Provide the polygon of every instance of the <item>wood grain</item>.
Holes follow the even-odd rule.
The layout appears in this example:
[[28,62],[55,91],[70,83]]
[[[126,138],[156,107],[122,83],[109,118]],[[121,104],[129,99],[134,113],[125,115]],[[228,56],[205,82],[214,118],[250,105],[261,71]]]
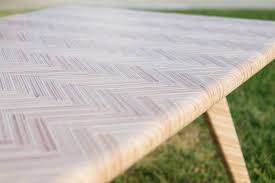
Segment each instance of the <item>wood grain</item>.
[[198,117],[265,66],[275,58],[275,23],[271,22],[171,14],[142,12],[128,10],[74,6],[67,6],[7,17],[0,19],[0,182],[11,183],[95,183],[108,182]]
[[230,178],[232,183],[250,183],[250,179],[243,156],[237,134],[235,128],[234,123],[231,116],[229,107],[226,98],[224,98],[219,102],[209,109],[204,116],[210,127],[212,134],[220,152],[221,152],[226,169]]

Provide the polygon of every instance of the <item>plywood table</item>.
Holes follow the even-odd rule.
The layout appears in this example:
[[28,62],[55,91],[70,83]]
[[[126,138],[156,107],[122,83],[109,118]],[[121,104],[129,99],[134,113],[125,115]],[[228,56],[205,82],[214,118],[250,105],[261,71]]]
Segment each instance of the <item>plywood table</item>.
[[248,173],[225,97],[275,58],[275,23],[266,21],[245,20],[133,11],[129,10],[91,8],[78,6],[67,6],[1,18],[0,23],[0,183],[100,183],[110,181],[166,140],[204,113],[219,147],[229,174],[233,182],[250,182]]

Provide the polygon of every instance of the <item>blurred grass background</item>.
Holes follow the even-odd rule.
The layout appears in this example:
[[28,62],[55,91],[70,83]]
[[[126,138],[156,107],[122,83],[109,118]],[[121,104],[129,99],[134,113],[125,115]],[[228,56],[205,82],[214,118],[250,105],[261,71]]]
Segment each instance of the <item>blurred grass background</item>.
[[[229,182],[223,166],[210,136],[207,126],[201,118],[200,118],[184,129],[177,135],[172,138],[149,155],[132,167],[125,173],[113,181],[113,183],[211,183]],[[263,183],[275,183],[275,62],[273,62],[243,85],[227,97],[228,99],[237,130],[252,182]],[[204,15],[232,17],[256,19],[271,20],[275,20],[275,10],[216,10],[161,10],[159,11],[170,13],[180,13]],[[0,11],[0,16],[10,15],[11,14],[24,12],[26,11]]]
[[[30,12],[38,9],[24,9],[22,10],[0,10],[0,17],[3,16],[7,16],[17,14]],[[1,3],[0,1],[0,5],[1,7]]]

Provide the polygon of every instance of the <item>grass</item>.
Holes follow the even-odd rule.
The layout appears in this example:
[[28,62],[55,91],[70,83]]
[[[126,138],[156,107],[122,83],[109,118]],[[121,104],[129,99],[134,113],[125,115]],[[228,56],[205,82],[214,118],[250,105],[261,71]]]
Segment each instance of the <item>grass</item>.
[[0,11],[0,16],[5,16],[9,15],[14,14],[13,12],[9,11]]
[[[122,175],[113,181],[113,183],[207,183],[209,182],[214,183],[229,182],[222,164],[220,160],[210,136],[206,125],[200,117],[199,119],[184,129],[178,134],[135,165]],[[274,97],[275,91],[275,61],[268,66],[231,94],[228,98],[234,120],[247,164],[249,172],[252,182],[263,183],[270,183],[275,182],[275,101]],[[177,10],[172,12],[181,13],[233,17],[271,20],[275,20],[275,10]],[[0,16],[12,14],[16,12],[0,12]],[[165,10],[160,11],[171,12]]]
[[162,10],[157,10],[157,11],[169,13],[176,13],[193,14],[198,15],[217,16],[227,17],[240,18],[252,19],[269,20],[275,20],[275,10],[273,9],[230,9],[226,10],[220,9],[197,9],[191,10],[193,9],[187,10],[180,10],[182,9],[176,10],[170,10],[160,9]]
[[[171,139],[131,168],[125,173],[112,182],[114,183],[207,183],[209,182],[214,183],[229,182],[222,164],[210,136],[206,125],[200,117],[199,119],[184,129],[177,135]],[[275,62],[273,62],[243,85],[228,96],[228,100],[242,147],[252,182],[263,183],[270,183],[275,182],[275,103],[274,94],[275,96]],[[159,11],[170,13],[180,13],[204,15],[256,19],[269,20],[275,20],[275,10],[173,10],[161,10]]]
[[0,11],[0,17],[3,16],[13,15],[16,14],[29,12],[34,10],[30,9],[26,9],[28,10],[9,10],[3,11],[5,10]]

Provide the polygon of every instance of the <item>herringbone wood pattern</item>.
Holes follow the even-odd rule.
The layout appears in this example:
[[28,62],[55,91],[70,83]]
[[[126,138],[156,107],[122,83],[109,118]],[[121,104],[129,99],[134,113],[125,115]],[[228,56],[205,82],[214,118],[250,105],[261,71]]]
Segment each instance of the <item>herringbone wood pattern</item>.
[[105,182],[110,180],[192,121],[266,65],[275,57],[275,23],[269,22],[169,14],[139,12],[127,10],[101,9],[73,6],[43,10],[32,13],[8,17],[0,19],[0,182],[11,183],[62,183]]

